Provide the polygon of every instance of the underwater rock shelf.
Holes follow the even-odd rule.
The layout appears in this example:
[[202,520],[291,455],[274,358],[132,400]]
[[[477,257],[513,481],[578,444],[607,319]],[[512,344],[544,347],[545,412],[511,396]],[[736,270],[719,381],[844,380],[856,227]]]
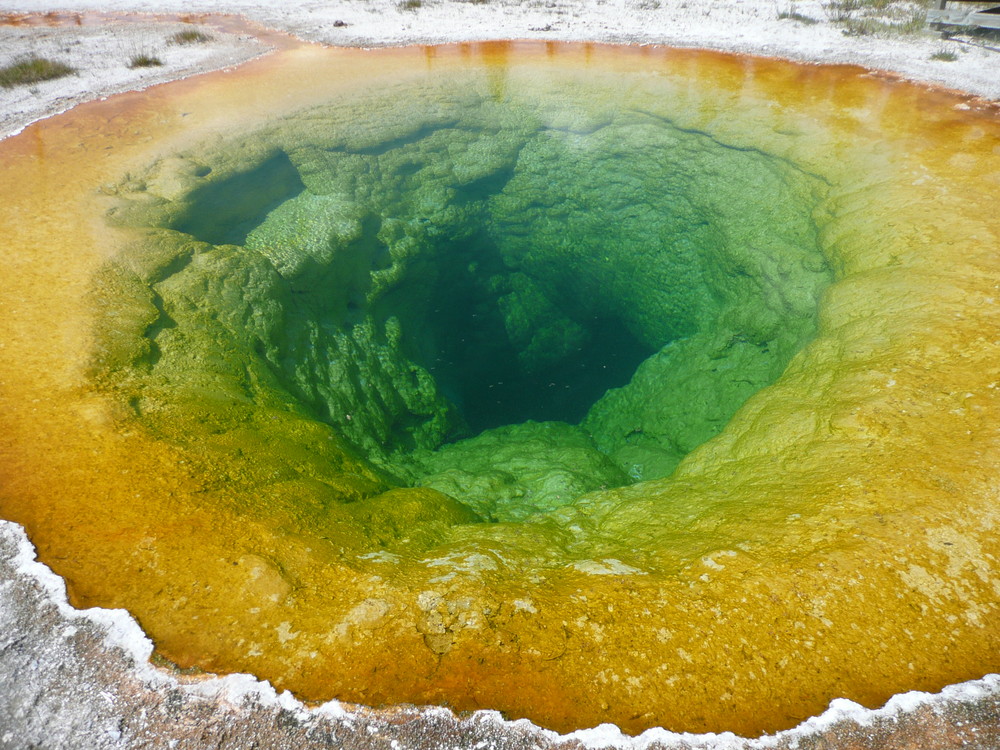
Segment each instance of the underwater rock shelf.
[[[707,134],[681,130],[662,115],[610,100],[587,106],[584,85],[525,102],[519,86],[500,100],[469,75],[453,74],[442,83],[400,86],[350,105],[340,102],[290,116],[274,128],[197,153],[167,159],[116,191],[125,204],[112,215],[118,225],[149,227],[148,241],[137,243],[100,278],[102,377],[116,386],[123,379],[136,412],[166,434],[182,425],[169,404],[200,406],[213,391],[222,399],[246,377],[268,386],[247,392],[254,401],[295,399],[295,410],[331,427],[358,453],[400,482],[438,488],[486,520],[516,521],[569,504],[589,490],[668,476],[682,456],[717,432],[751,393],[774,380],[797,349],[814,333],[818,296],[829,277],[813,216],[825,185],[781,158],[716,142]],[[341,506],[343,497],[334,489],[327,500]],[[378,550],[396,542],[379,537]]]
[[250,672],[305,698],[494,709],[564,731],[611,721],[628,730],[767,732],[791,726],[841,696],[872,706],[903,690],[930,690],[998,668],[996,519],[997,226],[981,187],[1000,183],[999,121],[956,97],[838,69],[677,50],[494,44],[382,51],[291,49],[240,70],[81,110],[67,130],[46,123],[3,145],[12,266],[1,290],[5,404],[10,422],[0,514],[25,525],[45,561],[67,580],[75,604],[128,608],[152,637],[162,658],[184,668]]

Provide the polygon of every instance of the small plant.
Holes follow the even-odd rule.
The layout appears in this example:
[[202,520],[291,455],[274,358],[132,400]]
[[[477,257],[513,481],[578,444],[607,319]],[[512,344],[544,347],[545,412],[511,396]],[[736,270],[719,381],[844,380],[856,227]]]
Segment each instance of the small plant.
[[182,45],[208,43],[214,38],[196,29],[190,29],[177,32],[168,38],[168,44]]
[[129,67],[133,69],[138,68],[157,67],[163,65],[163,62],[158,57],[145,53],[137,53],[130,58]]
[[780,20],[792,20],[805,25],[814,25],[820,22],[819,20],[791,10],[779,12],[777,18]]
[[397,9],[403,11],[414,11],[422,7],[422,0],[401,0],[401,2],[397,3]]
[[914,11],[908,14],[901,14],[896,18],[891,20],[869,17],[851,19],[843,23],[842,33],[846,36],[863,36],[886,37],[898,36],[906,34],[915,34],[922,31],[926,23],[925,13],[918,11]]
[[832,0],[822,5],[825,14],[831,22],[840,26],[843,34],[850,37],[875,37],[888,38],[921,33],[926,26],[926,10],[921,4],[907,2],[900,0]]
[[38,57],[30,57],[0,69],[0,86],[5,88],[59,78],[74,72],[72,67],[50,59]]
[[863,7],[862,0],[833,0],[822,6],[829,20],[835,23],[840,22],[845,22],[853,19],[855,13]]
[[929,56],[931,60],[951,62],[958,60],[958,55],[953,51],[946,49],[940,49]]

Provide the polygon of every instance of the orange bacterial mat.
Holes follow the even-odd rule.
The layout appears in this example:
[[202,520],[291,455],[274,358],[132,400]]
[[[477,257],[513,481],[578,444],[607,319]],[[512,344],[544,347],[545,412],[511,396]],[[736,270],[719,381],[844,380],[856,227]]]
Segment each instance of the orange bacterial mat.
[[[487,708],[563,731],[612,721],[628,733],[659,725],[675,731],[757,733],[791,727],[840,696],[874,707],[902,690],[932,690],[1000,669],[998,499],[1000,468],[1000,120],[995,109],[970,98],[843,68],[666,48],[506,42],[375,50],[294,46],[243,66],[77,107],[0,143],[0,217],[7,263],[0,277],[0,516],[24,524],[43,561],[66,580],[76,606],[124,607],[135,616],[169,663],[214,672],[246,671],[311,701],[438,704],[461,710]],[[787,313],[805,286],[788,287],[790,273],[828,274],[808,326],[768,381],[672,467],[650,478],[652,430],[636,420],[605,453],[622,482],[599,481],[523,513],[512,489],[502,514],[475,503],[522,480],[501,439],[477,455],[485,466],[461,503],[443,482],[403,477],[406,440],[429,456],[440,402],[416,404],[430,364],[397,372],[392,361],[422,361],[403,310],[452,297],[445,285],[402,294],[433,227],[448,223],[453,251],[471,209],[526,217],[538,205],[490,182],[496,175],[539,194],[581,165],[640,169],[673,153],[672,174],[682,174],[698,143],[712,147],[688,179],[716,179],[697,201],[653,179],[604,185],[580,176],[551,205],[606,189],[600,211],[621,211],[588,231],[628,231],[632,198],[640,189],[707,218],[677,233],[726,250],[727,272],[699,271],[723,297],[744,282]],[[560,311],[617,293],[615,315],[642,342],[659,336],[660,313],[646,315],[627,264],[633,235],[603,242],[599,261],[581,255],[574,221],[541,218],[550,243],[567,238],[545,283],[521,280],[538,252],[488,235],[503,257],[490,278],[504,278],[502,311],[540,291]],[[741,320],[735,303],[725,320],[757,333],[717,340],[718,363],[773,351],[795,317]],[[334,310],[339,317],[303,330],[327,331],[338,356],[284,341],[304,309]],[[813,268],[767,190],[809,196],[797,219],[820,260]],[[305,203],[326,206],[328,244],[312,245],[314,214],[297,212]],[[741,200],[722,166],[729,156],[753,171]],[[540,362],[560,345],[508,328]],[[559,298],[558,278],[578,268],[591,286]],[[525,452],[534,460],[570,449],[533,435]],[[310,391],[302,365],[325,368],[323,384]],[[358,402],[338,401],[339,378],[351,379]],[[772,266],[757,261],[777,236],[783,249]],[[392,158],[393,200],[365,190],[386,183]],[[287,248],[307,248],[310,262],[290,259]],[[466,139],[459,150],[443,140],[450,131]],[[434,191],[411,181],[434,172]],[[268,239],[279,219],[285,240]]]

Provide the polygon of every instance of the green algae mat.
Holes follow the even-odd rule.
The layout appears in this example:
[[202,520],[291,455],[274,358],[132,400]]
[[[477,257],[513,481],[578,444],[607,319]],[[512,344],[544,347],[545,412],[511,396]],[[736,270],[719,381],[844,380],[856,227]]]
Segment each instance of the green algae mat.
[[381,705],[403,702],[494,709],[562,731],[612,721],[623,728],[756,733],[789,727],[843,696],[873,707],[900,690],[931,689],[998,669],[996,440],[998,221],[985,196],[1000,184],[1000,120],[976,101],[873,77],[862,71],[677,50],[496,43],[377,51],[292,48],[242,68],[80,108],[1,144],[9,272],[0,280],[4,433],[0,514],[25,524],[44,561],[65,578],[76,604],[128,608],[152,637],[165,664],[208,671],[248,671],[304,698]]

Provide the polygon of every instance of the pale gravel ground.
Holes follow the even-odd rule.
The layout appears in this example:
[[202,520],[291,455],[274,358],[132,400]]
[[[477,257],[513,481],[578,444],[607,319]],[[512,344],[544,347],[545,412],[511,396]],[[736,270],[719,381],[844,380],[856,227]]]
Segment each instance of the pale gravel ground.
[[[0,13],[63,12],[232,13],[305,39],[335,45],[378,46],[505,38],[596,41],[709,48],[826,63],[850,63],[964,91],[989,99],[1000,99],[1000,51],[946,41],[930,31],[902,36],[845,36],[842,27],[831,22],[825,0],[481,0],[425,0],[416,10],[401,10],[395,0],[316,0],[286,4],[277,0],[112,0],[99,5],[91,0],[0,0]],[[55,29],[0,26],[0,65],[30,53],[49,55],[77,67],[77,76],[18,90],[0,90],[0,137],[17,131],[29,122],[94,97],[231,65],[262,51],[254,40],[216,33],[213,44],[171,47],[164,41],[178,26],[117,23],[105,26]],[[133,48],[161,56],[165,66],[151,70],[130,71],[124,63]],[[793,11],[818,21],[813,26],[777,18],[781,11]],[[959,59],[951,62],[930,59],[933,53],[946,49],[955,51]],[[902,0],[893,5],[901,13],[913,7]]]
[[[113,22],[98,26],[32,27],[0,26],[0,67],[32,55],[54,59],[72,66],[77,72],[64,78],[0,90],[0,137],[14,134],[32,121],[61,112],[82,102],[124,91],[142,88],[206,71],[228,67],[266,52],[268,47],[252,37],[226,34],[205,27],[204,32],[213,38],[209,43],[178,45],[167,42],[175,32],[200,27],[179,23],[137,23]],[[151,54],[163,62],[163,66],[131,69],[128,64],[135,54]]]

